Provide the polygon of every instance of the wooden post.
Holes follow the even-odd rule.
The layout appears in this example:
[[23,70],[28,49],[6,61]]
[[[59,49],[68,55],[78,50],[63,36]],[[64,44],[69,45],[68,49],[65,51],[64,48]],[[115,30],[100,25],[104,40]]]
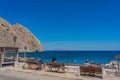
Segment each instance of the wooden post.
[[118,61],[118,76],[120,76],[119,71],[120,73],[119,68],[119,58]]
[[19,53],[17,52],[16,58],[16,62],[18,62]]
[[80,66],[78,66],[78,76],[80,76]]
[[102,79],[104,80],[105,74],[106,74],[103,66],[102,69]]
[[4,55],[5,53],[3,51],[2,56],[2,63],[4,63]]
[[119,72],[120,68],[119,65],[120,67],[119,62],[120,64],[119,59],[120,61],[120,55],[119,55],[117,56],[116,57],[116,58],[118,62],[118,72],[117,73],[119,77],[120,75],[120,70]]
[[0,69],[2,66],[2,52],[0,52]]

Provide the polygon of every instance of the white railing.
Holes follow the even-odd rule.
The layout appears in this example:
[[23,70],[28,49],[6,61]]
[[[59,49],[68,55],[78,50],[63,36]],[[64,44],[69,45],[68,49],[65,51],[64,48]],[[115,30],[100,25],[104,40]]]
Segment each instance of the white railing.
[[66,72],[76,73],[75,74],[75,75],[80,76],[80,66],[65,66],[66,68]]

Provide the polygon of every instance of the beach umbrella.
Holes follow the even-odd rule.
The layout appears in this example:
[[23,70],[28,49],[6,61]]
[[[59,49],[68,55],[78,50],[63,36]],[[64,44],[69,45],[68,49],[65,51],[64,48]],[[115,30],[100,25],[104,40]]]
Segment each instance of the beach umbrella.
[[119,75],[119,69],[120,69],[119,65],[120,55],[118,55],[114,57],[118,60],[118,77]]

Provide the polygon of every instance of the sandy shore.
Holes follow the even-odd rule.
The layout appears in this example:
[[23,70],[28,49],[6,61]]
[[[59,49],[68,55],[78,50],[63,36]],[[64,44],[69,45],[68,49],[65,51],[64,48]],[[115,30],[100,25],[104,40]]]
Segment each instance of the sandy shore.
[[[2,70],[4,71],[0,71],[0,80],[77,80],[79,79],[67,78],[59,77],[46,74],[39,74],[41,75],[29,72],[13,71],[11,70]],[[57,73],[57,75],[58,75],[58,74]]]
[[120,77],[118,77],[110,75],[106,75],[104,79],[96,77],[86,76],[76,76],[76,74],[74,73],[68,73],[70,72],[63,73],[49,72],[43,70],[41,71],[37,70],[23,69],[21,68],[23,67],[11,67],[13,66],[9,67],[11,66],[7,67],[0,68],[0,80],[119,80],[120,78]]
[[21,79],[15,78],[6,76],[0,75],[0,80],[23,80]]

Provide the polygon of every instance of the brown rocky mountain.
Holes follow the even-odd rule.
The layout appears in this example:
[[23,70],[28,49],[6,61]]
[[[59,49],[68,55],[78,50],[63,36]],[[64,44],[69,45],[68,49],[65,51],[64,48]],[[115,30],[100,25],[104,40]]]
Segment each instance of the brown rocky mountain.
[[16,45],[14,46],[18,47],[19,47],[19,51],[22,51],[20,52],[24,51],[24,46],[27,46],[27,50],[28,52],[32,52],[37,50],[38,51],[44,51],[43,47],[40,42],[35,36],[35,35],[26,28],[23,26],[19,24],[12,25],[5,20],[0,17],[0,47],[13,47],[14,45],[14,42],[13,37],[16,36],[17,38]]

